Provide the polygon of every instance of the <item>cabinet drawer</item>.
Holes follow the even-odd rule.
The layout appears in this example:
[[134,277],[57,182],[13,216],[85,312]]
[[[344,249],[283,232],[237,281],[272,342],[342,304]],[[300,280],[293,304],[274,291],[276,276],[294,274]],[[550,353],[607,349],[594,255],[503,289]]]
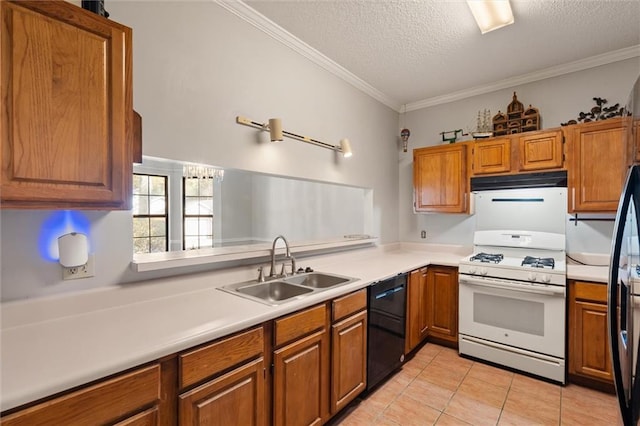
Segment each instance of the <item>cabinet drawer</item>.
[[280,346],[288,342],[306,335],[314,331],[325,327],[326,323],[326,305],[322,304],[293,314],[274,321],[275,337],[275,345]]
[[223,371],[233,366],[262,354],[264,349],[264,337],[262,327],[258,327],[218,341],[180,355],[179,360],[179,368],[180,388],[184,388]]
[[367,308],[367,290],[362,288],[362,290],[355,292],[334,300],[332,303],[332,322],[337,321],[351,314]]
[[74,425],[103,424],[111,422],[143,407],[159,401],[161,397],[160,384],[160,367],[157,363],[104,381],[45,402],[2,418],[2,426],[25,425]]
[[603,303],[607,302],[607,284],[601,284],[581,282],[575,282],[574,288],[575,294],[575,299],[586,300]]

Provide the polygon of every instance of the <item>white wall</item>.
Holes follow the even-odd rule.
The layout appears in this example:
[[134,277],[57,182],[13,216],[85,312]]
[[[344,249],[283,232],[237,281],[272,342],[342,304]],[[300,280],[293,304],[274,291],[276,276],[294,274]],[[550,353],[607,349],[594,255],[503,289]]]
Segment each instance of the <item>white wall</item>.
[[[383,243],[398,241],[398,170],[396,138],[398,114],[274,40],[216,4],[209,2],[169,2],[125,1],[108,3],[110,18],[133,28],[134,52],[134,107],[143,117],[144,154],[160,157],[373,188],[374,222],[373,231]],[[51,212],[6,210],[1,212],[2,301],[97,287],[150,278],[161,273],[140,274],[130,271],[132,229],[130,212],[86,212],[91,224],[91,243],[96,261],[96,277],[87,279],[63,282],[59,265],[43,260],[37,253],[37,240],[41,225]],[[278,144],[265,143],[265,134],[234,122],[238,114],[259,121],[274,117],[282,117],[284,129],[300,133],[334,144],[345,137],[350,138],[354,156],[347,160],[337,157],[333,151],[288,139]]]
[[[400,240],[407,241],[471,245],[475,222],[475,216],[434,214],[414,214],[412,208],[413,199],[412,186],[412,149],[442,144],[440,132],[462,128],[466,131],[474,128],[478,111],[488,108],[494,116],[499,110],[505,112],[515,90],[521,103],[539,108],[543,129],[557,127],[563,122],[577,118],[579,111],[588,111],[594,105],[592,97],[603,97],[609,101],[608,105],[626,103],[634,83],[640,72],[640,58],[634,58],[582,71],[462,100],[406,113],[400,117],[400,127],[406,127],[411,130],[408,153],[399,152],[400,171],[399,188],[400,202],[399,206]],[[613,226],[612,222],[579,222],[576,227],[573,222],[569,223],[567,218],[567,248],[569,252],[609,253]],[[427,230],[427,240],[420,238],[420,230]],[[467,137],[460,140],[471,139]]]

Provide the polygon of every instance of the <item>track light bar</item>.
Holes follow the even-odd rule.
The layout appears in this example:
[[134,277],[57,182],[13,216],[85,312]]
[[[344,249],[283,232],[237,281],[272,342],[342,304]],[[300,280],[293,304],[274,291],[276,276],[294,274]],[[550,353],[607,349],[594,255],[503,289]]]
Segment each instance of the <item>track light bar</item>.
[[257,122],[242,116],[237,116],[236,119],[237,124],[245,125],[251,127],[264,131],[269,131],[271,142],[281,141],[283,136],[325,148],[342,153],[345,158],[351,157],[352,153],[348,139],[342,139],[339,145],[334,145],[306,136],[287,131],[282,128],[281,120],[277,118],[271,119],[266,123]]

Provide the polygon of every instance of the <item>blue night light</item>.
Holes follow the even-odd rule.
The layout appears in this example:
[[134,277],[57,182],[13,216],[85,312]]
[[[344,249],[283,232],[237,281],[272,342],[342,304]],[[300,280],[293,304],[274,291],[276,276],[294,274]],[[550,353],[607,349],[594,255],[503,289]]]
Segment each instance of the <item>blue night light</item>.
[[84,215],[76,211],[64,210],[55,212],[45,219],[41,226],[39,234],[38,247],[41,257],[48,261],[57,262],[59,258],[58,245],[57,241],[60,236],[72,232],[83,233],[89,237],[90,226],[90,222]]

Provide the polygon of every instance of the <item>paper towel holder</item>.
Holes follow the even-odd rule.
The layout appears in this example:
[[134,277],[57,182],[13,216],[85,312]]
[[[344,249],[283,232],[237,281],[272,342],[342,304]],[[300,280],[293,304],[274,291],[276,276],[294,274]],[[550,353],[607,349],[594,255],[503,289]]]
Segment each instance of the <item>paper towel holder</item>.
[[86,265],[88,261],[88,238],[84,233],[71,232],[58,237],[59,263],[66,268],[73,268]]

